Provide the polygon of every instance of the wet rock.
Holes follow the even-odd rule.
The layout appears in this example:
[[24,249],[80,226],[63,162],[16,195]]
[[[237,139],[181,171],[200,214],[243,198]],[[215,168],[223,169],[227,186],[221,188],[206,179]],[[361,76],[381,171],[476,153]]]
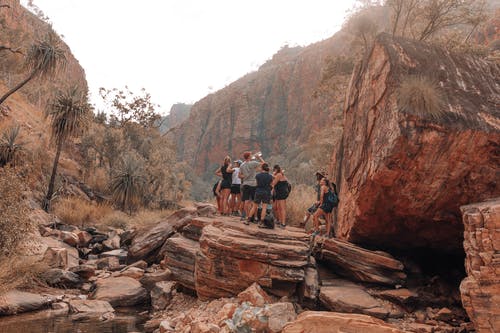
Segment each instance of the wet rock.
[[113,307],[122,307],[138,305],[148,302],[149,296],[146,291],[137,280],[127,277],[109,277],[111,278],[101,279],[96,281],[96,287],[93,293],[89,297],[89,299],[108,301]]
[[460,285],[460,291],[464,308],[479,332],[500,332],[500,232],[500,197],[486,202],[461,207],[464,226],[464,240],[463,244],[466,254],[465,264],[467,276]]
[[330,263],[338,273],[349,278],[364,282],[392,285],[403,284],[406,279],[406,275],[403,271],[404,267],[402,263],[394,258],[390,254],[380,251],[371,251],[355,245],[355,244],[332,238],[333,239],[320,239],[315,245],[315,250],[318,256]]
[[[500,69],[498,63],[485,61],[466,55],[457,55],[437,46],[382,34],[377,37],[368,58],[354,70],[345,103],[343,145],[332,168],[341,176],[339,197],[337,237],[356,243],[379,247],[398,248],[430,248],[442,251],[461,251],[463,227],[459,217],[461,205],[497,196],[500,191],[498,179],[498,145],[500,138],[498,119],[498,101],[500,90],[498,80]],[[427,84],[430,95],[434,91],[438,100],[445,104],[427,108],[405,107],[401,101],[400,83],[413,78],[409,73],[419,73],[431,83],[434,79],[439,85]]]
[[323,333],[346,332],[359,332],[382,333],[404,333],[401,330],[381,320],[366,315],[356,314],[349,314],[323,311],[319,312],[315,311],[305,311],[298,316],[296,320],[288,324],[283,328],[282,333]]
[[154,286],[157,282],[166,281],[170,279],[172,275],[171,271],[168,269],[164,269],[166,270],[159,270],[155,272],[151,273],[145,273],[143,277],[139,280],[140,282],[146,290],[151,291]]
[[79,275],[72,272],[56,268],[54,268],[42,273],[42,278],[49,285],[61,288],[78,288],[83,282]]
[[41,296],[37,294],[16,290],[12,290],[0,296],[0,315],[11,315],[26,312],[32,311],[39,310],[46,307],[50,304],[51,300],[49,298]]
[[101,300],[71,300],[69,303],[70,308],[72,313],[102,313],[113,312],[115,311],[109,302]]
[[175,291],[177,287],[177,283],[173,281],[162,281],[156,283],[150,294],[151,296],[151,303],[154,311],[160,311],[165,309],[169,305]]
[[51,309],[57,311],[60,315],[64,315],[69,313],[69,306],[67,303],[63,302],[56,302],[51,304]]
[[309,248],[309,236],[301,230],[293,228],[271,230],[258,228],[254,226],[245,226],[240,223],[223,220],[204,227],[200,241],[200,249],[196,255],[196,264],[195,277],[197,295],[203,299],[235,296],[255,282],[276,294],[281,290],[286,294],[296,289],[296,285],[304,280],[304,270],[307,265],[307,259]]

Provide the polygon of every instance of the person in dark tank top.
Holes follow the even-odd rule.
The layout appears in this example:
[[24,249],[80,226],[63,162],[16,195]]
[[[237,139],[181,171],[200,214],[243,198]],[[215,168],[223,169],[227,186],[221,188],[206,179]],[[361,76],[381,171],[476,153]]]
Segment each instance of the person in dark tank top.
[[250,222],[253,222],[252,219],[260,203],[262,206],[262,210],[260,220],[263,221],[266,215],[267,209],[267,205],[271,203],[271,194],[273,177],[269,172],[269,166],[267,163],[263,163],[261,167],[262,171],[255,176],[257,186],[256,186],[254,202],[253,203],[247,224]]
[[224,159],[223,165],[218,169],[216,170],[215,174],[223,178],[220,186],[221,190],[220,191],[221,195],[222,215],[230,215],[229,198],[231,192],[232,176],[233,170],[231,166],[231,159],[228,155]]

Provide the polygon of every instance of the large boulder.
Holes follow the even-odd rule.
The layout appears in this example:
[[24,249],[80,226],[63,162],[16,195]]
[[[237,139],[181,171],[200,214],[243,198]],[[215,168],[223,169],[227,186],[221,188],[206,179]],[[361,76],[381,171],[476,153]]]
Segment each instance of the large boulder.
[[246,226],[237,222],[223,222],[215,221],[212,225],[204,226],[200,242],[200,249],[196,255],[195,283],[198,296],[203,299],[235,296],[255,282],[270,292],[279,295],[288,295],[294,293],[298,284],[304,281],[305,274],[304,270],[308,264],[309,242],[310,237],[302,230],[293,228],[271,230],[258,228],[254,225]]
[[69,305],[70,309],[72,313],[97,313],[101,314],[115,311],[109,302],[101,300],[82,300],[76,299],[74,300],[70,300]]
[[296,320],[288,324],[283,328],[282,333],[329,333],[352,332],[388,333],[404,333],[401,330],[381,320],[366,315],[354,314],[349,314],[323,311],[319,312],[313,311],[305,311],[298,316]]
[[193,240],[184,237],[180,235],[169,238],[165,243],[161,252],[165,255],[163,262],[171,273],[171,279],[177,281],[182,285],[188,289],[195,290],[195,266],[196,254],[200,247],[199,243]]
[[464,238],[464,248],[466,253],[465,268],[468,276],[462,281],[460,288],[463,306],[474,324],[478,332],[500,332],[500,198],[489,201],[461,207],[465,227]]
[[157,255],[166,240],[175,233],[176,230],[180,228],[189,220],[188,216],[196,214],[196,208],[185,208],[177,211],[167,218],[149,229],[138,232],[132,241],[131,245],[129,248],[129,261],[131,262],[139,260],[144,260],[150,263],[161,260]]
[[102,300],[107,301],[114,307],[124,307],[144,304],[148,301],[149,296],[146,290],[142,286],[140,282],[130,277],[109,277],[111,278],[101,279],[96,281],[96,287],[93,293],[89,297],[89,299]]
[[499,168],[500,125],[498,109],[500,92],[500,65],[470,56],[453,54],[436,46],[382,34],[376,40],[366,60],[354,70],[345,104],[343,145],[332,163],[340,188],[337,236],[355,243],[398,248],[432,248],[444,251],[461,251],[462,227],[459,206],[500,195]]
[[318,257],[328,262],[336,272],[349,278],[355,280],[372,283],[392,285],[403,284],[407,278],[404,272],[404,265],[389,254],[381,251],[374,251],[368,250],[345,241],[334,239],[323,239],[316,243],[314,248]]
[[4,294],[0,295],[0,315],[10,315],[25,312],[39,310],[49,305],[51,301],[49,298],[37,294],[16,290],[12,290]]
[[63,242],[52,237],[42,237],[42,241],[46,246],[46,250],[43,259],[46,264],[51,267],[55,268],[59,268],[68,269],[79,265],[79,254],[77,249]]

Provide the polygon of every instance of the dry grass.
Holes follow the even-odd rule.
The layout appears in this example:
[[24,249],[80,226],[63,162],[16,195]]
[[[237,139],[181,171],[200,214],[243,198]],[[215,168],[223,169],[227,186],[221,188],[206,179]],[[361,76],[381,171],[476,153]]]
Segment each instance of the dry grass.
[[12,257],[3,257],[0,261],[0,295],[14,289],[19,289],[32,288],[37,285],[43,285],[42,281],[40,278],[40,274],[46,271],[49,268],[45,264],[32,257]]
[[26,188],[25,183],[16,169],[6,167],[0,169],[0,256],[5,255],[10,255],[15,252],[18,245],[21,240],[34,229],[34,225],[28,217],[28,207],[23,197],[23,192]]
[[298,226],[303,220],[305,212],[316,200],[316,193],[313,187],[302,184],[294,186],[287,200],[287,224],[294,226]]
[[398,103],[400,107],[401,111],[417,115],[425,119],[430,119],[434,121],[442,121],[446,114],[443,104],[443,97],[436,82],[428,77],[422,76],[407,76],[402,82],[400,87],[397,92]]
[[174,212],[170,210],[142,210],[130,215],[118,210],[114,210],[114,211],[104,217],[99,221],[99,225],[104,226],[110,226],[116,228],[128,229],[133,228],[138,229],[142,229],[150,227],[154,225],[159,221],[166,218]]
[[104,204],[98,204],[75,197],[68,197],[57,201],[54,205],[54,214],[60,218],[64,223],[74,225],[82,228],[86,226],[98,224],[100,220],[101,220],[113,212],[113,208]]

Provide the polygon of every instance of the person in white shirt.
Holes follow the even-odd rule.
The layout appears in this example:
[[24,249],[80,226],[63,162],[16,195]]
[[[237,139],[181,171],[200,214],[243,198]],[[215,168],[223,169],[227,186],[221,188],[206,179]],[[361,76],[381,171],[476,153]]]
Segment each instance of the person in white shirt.
[[230,206],[232,213],[232,215],[239,216],[242,208],[241,195],[241,189],[240,191],[241,183],[241,179],[239,178],[240,168],[242,161],[238,160],[234,162],[232,177],[231,192]]

